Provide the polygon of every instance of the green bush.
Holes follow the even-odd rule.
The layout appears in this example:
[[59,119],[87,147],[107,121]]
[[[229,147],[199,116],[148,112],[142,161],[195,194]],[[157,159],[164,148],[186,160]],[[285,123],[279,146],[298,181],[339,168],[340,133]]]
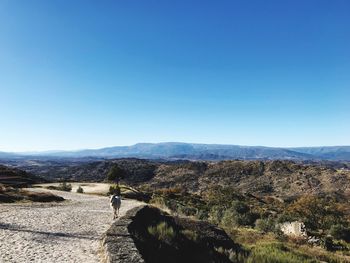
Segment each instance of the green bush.
[[223,215],[221,219],[220,225],[225,226],[223,227],[228,228],[237,226],[241,225],[239,223],[239,215],[235,210],[231,209],[226,209],[228,210],[223,211]]
[[214,206],[210,213],[211,218],[213,223],[219,224],[226,228],[241,226],[253,226],[256,216],[250,210],[249,206],[244,203],[245,202],[239,201],[234,201],[229,208]]
[[65,182],[62,182],[62,184],[61,182],[57,188],[57,190],[66,191],[70,192],[72,189],[72,185]]
[[243,253],[239,253],[241,252],[232,249],[228,249],[220,246],[221,247],[215,247],[215,250],[219,253],[223,255],[228,258],[230,262],[238,263],[239,262],[245,262],[246,260],[246,255]]
[[147,229],[149,234],[153,236],[159,240],[167,243],[171,243],[171,241],[175,238],[176,234],[173,228],[170,226],[165,222],[161,222],[155,226],[149,226]]
[[199,236],[198,237],[198,233],[192,230],[188,229],[185,229],[180,232],[186,237],[186,238],[195,242],[197,241]]
[[231,206],[236,212],[240,214],[244,214],[250,212],[250,209],[248,205],[242,201],[233,201],[231,205]]
[[253,249],[252,252],[247,261],[247,263],[315,263],[319,261],[313,259],[306,255],[291,250],[285,246],[281,243],[269,243],[267,244],[260,244]]
[[84,193],[84,191],[82,187],[80,186],[79,186],[76,191],[78,193]]
[[257,219],[255,223],[255,228],[260,231],[267,233],[268,232],[274,232],[276,228],[276,221],[271,218],[265,218],[263,219]]
[[223,216],[224,211],[222,210],[224,209],[219,206],[214,206],[210,209],[209,214],[209,221],[217,225],[221,223]]
[[197,209],[194,209],[196,208],[186,206],[178,205],[177,207],[177,211],[182,214],[186,216],[195,216],[197,213]]
[[330,235],[331,235],[336,239],[343,240],[347,242],[350,242],[350,228],[340,224],[336,224],[338,225],[333,225],[330,230]]
[[324,229],[322,230],[330,229],[331,225],[340,224],[344,221],[344,210],[341,206],[337,205],[336,201],[332,198],[322,197],[310,195],[306,195],[301,197],[288,206],[285,212],[286,215],[290,217],[304,222],[307,228],[311,230],[315,230]]
[[202,210],[198,210],[195,216],[196,216],[197,219],[202,220],[208,220],[209,215],[208,212],[209,211]]

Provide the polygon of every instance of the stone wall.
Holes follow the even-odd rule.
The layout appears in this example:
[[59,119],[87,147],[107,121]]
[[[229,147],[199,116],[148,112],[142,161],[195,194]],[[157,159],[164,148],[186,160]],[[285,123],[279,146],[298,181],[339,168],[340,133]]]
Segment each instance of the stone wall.
[[112,225],[103,236],[102,244],[103,262],[106,263],[118,262],[119,263],[143,263],[145,262],[137,249],[131,236],[128,231],[128,227],[136,213],[145,206],[140,206],[135,208],[128,211],[125,216],[121,217],[119,220],[115,221]]

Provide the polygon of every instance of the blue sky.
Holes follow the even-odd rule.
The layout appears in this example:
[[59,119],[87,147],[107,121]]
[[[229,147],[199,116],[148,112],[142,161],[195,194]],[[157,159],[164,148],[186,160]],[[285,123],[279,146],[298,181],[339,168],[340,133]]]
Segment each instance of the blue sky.
[[350,2],[346,0],[234,1],[184,1],[133,1],[124,1],[0,0],[0,151],[19,151],[94,148],[117,145],[128,145],[140,142],[158,142],[171,141],[276,146],[350,145]]

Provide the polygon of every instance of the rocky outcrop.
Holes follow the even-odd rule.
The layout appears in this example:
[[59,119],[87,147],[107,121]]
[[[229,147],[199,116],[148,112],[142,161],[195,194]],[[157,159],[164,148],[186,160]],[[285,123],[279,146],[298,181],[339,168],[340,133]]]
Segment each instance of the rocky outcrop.
[[303,237],[307,237],[307,234],[306,230],[305,225],[303,222],[295,221],[293,222],[286,222],[280,225],[280,228],[283,233],[288,236]]
[[105,234],[102,241],[103,259],[104,263],[110,263],[114,262],[123,263],[143,263],[145,262],[142,257],[135,245],[133,238],[129,232],[128,227],[131,223],[133,218],[144,206],[140,206],[135,208],[128,211],[126,215],[115,221]]

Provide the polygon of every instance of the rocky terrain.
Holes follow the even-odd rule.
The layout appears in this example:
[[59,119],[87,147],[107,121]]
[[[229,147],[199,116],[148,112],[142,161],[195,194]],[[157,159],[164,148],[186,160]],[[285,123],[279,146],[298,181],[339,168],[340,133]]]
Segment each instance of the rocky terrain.
[[305,163],[289,161],[245,161],[235,160],[216,162],[190,161],[175,161],[171,162],[136,159],[116,159],[112,160],[97,161],[85,163],[59,163],[55,165],[37,162],[37,165],[17,165],[22,169],[48,180],[55,181],[61,180],[78,181],[104,181],[112,165],[117,165],[125,171],[125,175],[122,181],[127,184],[135,186],[147,186],[153,189],[178,187],[194,193],[199,193],[214,185],[233,186],[237,191],[262,195],[273,195],[282,197],[298,195],[306,192],[313,193],[335,193],[348,196],[350,187],[350,170],[346,163],[323,162],[319,163]]
[[345,170],[339,170],[312,165],[304,165],[289,161],[223,161],[217,163],[195,162],[173,165],[160,165],[156,171],[154,176],[147,184],[152,187],[157,188],[166,188],[173,187],[184,188],[192,192],[201,192],[211,186],[231,186],[240,192],[266,195],[287,196],[299,195],[306,192],[311,193],[328,193],[335,192],[339,194],[350,195],[350,172]]

